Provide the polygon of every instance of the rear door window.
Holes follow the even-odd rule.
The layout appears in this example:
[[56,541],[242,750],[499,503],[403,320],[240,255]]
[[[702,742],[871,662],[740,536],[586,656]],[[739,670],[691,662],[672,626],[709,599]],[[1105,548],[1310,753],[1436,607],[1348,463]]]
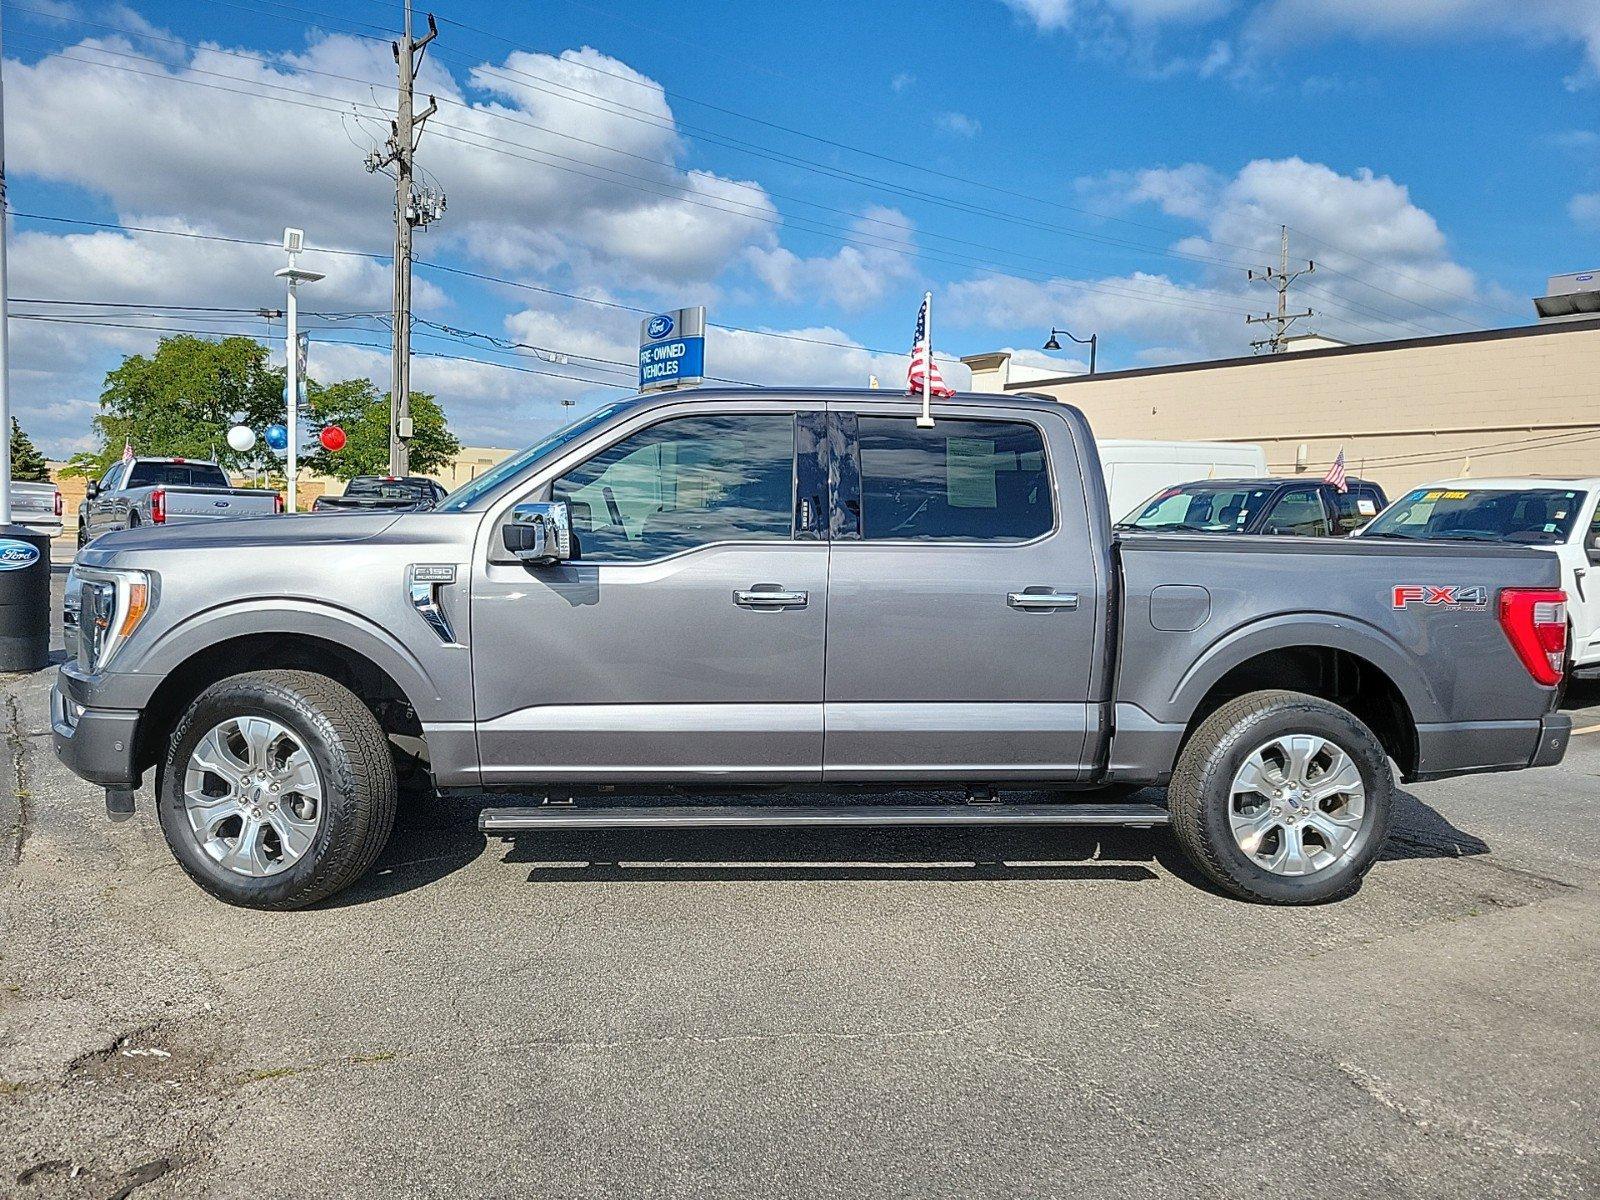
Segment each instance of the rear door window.
[[1285,491],[1277,500],[1267,515],[1262,530],[1262,534],[1316,537],[1329,537],[1329,524],[1318,489],[1307,487],[1297,487]]
[[1334,529],[1335,535],[1343,535],[1360,528],[1373,519],[1382,507],[1378,492],[1372,487],[1358,485],[1343,493],[1332,492],[1329,497],[1333,507]]
[[939,419],[932,428],[919,428],[911,417],[861,416],[858,423],[862,505],[862,537],[867,540],[963,540],[1013,542],[1030,540],[1050,532],[1054,525],[1052,490],[1042,434],[1033,424],[1019,421]]

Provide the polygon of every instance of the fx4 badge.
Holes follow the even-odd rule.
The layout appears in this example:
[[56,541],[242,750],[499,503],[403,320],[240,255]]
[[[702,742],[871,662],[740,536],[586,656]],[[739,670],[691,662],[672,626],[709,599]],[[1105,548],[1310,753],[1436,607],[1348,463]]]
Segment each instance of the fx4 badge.
[[1465,586],[1397,585],[1393,588],[1392,604],[1395,609],[1403,609],[1414,605],[1451,609],[1487,607],[1489,600],[1488,588],[1480,585]]

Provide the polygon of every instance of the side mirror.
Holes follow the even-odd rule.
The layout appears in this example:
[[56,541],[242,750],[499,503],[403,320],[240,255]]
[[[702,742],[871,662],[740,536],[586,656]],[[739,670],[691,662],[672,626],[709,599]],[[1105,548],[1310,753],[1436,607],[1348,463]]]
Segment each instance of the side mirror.
[[502,537],[506,550],[523,562],[535,565],[551,565],[571,558],[571,528],[569,507],[565,501],[532,502],[515,505],[502,529]]
[[86,498],[90,500],[96,499],[100,493],[100,486],[98,481],[89,481],[86,487]]

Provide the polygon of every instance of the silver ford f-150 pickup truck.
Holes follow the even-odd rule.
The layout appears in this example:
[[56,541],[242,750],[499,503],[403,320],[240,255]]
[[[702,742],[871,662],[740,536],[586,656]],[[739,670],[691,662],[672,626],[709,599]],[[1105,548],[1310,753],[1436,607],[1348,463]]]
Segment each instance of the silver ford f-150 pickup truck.
[[78,544],[80,548],[108,532],[140,527],[238,518],[283,512],[283,498],[269,489],[234,488],[222,468],[215,462],[173,458],[135,458],[115,463],[100,480],[91,481],[79,509]]
[[[358,880],[382,851],[399,804],[398,773],[425,766],[435,788],[549,794],[551,802],[483,810],[486,832],[631,826],[1001,824],[1168,825],[1200,870],[1233,895],[1280,904],[1349,895],[1381,851],[1395,782],[1546,765],[1563,757],[1571,722],[1555,709],[1567,625],[1555,558],[1532,548],[1358,540],[1113,534],[1092,434],[1079,411],[1042,397],[962,395],[940,405],[926,428],[911,398],[861,391],[703,390],[618,401],[548,437],[422,513],[271,518],[107,535],[83,552],[69,581],[75,656],[61,667],[52,710],[56,753],[82,777],[105,786],[112,816],[128,816],[142,775],[155,767],[155,809],[175,857],[202,887],[233,904],[284,909],[312,903]],[[622,807],[604,794],[711,788],[721,801]],[[773,803],[770,786],[845,792],[855,803]],[[1133,798],[1140,785],[1167,785],[1165,805]],[[1006,802],[1024,787],[1052,801]]]

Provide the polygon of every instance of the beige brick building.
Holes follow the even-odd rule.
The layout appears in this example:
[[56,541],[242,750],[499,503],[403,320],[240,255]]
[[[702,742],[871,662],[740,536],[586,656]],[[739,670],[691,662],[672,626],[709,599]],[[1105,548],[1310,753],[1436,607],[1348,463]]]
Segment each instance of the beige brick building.
[[1066,377],[1011,379],[1002,355],[970,356],[976,390],[1048,393],[1082,408],[1100,437],[1257,443],[1264,447],[1273,474],[1320,476],[1343,447],[1350,472],[1377,480],[1392,495],[1420,482],[1457,476],[1600,475],[1600,320],[1589,319],[1355,346],[1325,345],[1292,353]]

